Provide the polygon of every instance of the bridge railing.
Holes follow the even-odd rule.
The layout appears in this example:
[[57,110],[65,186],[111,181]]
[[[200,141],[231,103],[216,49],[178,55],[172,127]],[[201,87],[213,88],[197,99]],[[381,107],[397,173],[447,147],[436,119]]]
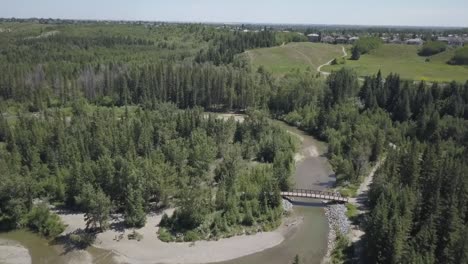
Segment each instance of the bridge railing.
[[306,194],[324,195],[329,196],[342,197],[340,193],[331,192],[325,191],[319,191],[307,189],[293,189],[287,192],[301,193]]
[[288,193],[295,194],[291,196],[304,197],[305,197],[309,195],[313,195],[317,198],[322,198],[330,200],[344,201],[348,201],[348,197],[344,197],[339,193],[332,192],[326,191],[321,191],[306,189],[294,189],[281,193]]

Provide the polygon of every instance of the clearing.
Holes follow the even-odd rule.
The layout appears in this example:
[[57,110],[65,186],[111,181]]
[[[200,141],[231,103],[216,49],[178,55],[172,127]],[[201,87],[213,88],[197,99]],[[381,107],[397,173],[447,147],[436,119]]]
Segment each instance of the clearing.
[[283,75],[296,69],[303,70],[309,69],[315,71],[320,66],[329,62],[335,58],[343,56],[343,49],[341,45],[334,45],[318,43],[302,42],[295,43],[290,43],[277,47],[255,49],[247,51],[245,53],[252,64],[255,68],[262,66],[275,75]]
[[351,60],[347,60],[345,65],[332,65],[323,67],[323,71],[330,71],[337,70],[344,66],[355,69],[360,77],[376,74],[380,68],[384,77],[391,72],[400,74],[401,78],[411,80],[420,80],[440,82],[449,82],[453,80],[464,82],[468,80],[468,66],[449,65],[446,62],[450,60],[454,53],[455,49],[448,49],[447,51],[428,57],[422,57],[417,54],[419,46],[390,44],[386,44],[377,49],[372,51],[368,54],[362,55],[358,61]]

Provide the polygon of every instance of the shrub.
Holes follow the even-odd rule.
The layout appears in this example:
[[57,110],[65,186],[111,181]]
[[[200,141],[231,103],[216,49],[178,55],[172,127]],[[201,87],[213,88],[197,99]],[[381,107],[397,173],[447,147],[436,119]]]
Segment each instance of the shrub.
[[166,242],[172,242],[174,241],[173,237],[170,233],[166,228],[160,228],[158,232],[158,236],[161,241]]
[[468,45],[457,50],[456,51],[454,56],[450,62],[451,64],[462,65],[468,65]]
[[78,248],[84,249],[93,244],[96,238],[96,237],[95,233],[81,232],[80,233],[70,234],[69,236],[69,240],[71,244]]
[[139,241],[143,239],[143,235],[139,233],[135,230],[133,230],[133,232],[129,234],[127,235],[129,236],[127,236],[129,240],[135,240]]
[[199,240],[200,238],[197,232],[192,230],[191,230],[187,232],[186,232],[184,236],[184,241],[187,242],[191,242]]
[[376,37],[363,37],[356,41],[352,49],[359,53],[359,55],[368,53],[369,52],[374,49],[376,49],[382,45],[382,41],[380,38]]
[[172,226],[172,222],[170,217],[165,213],[164,213],[159,224],[160,227],[165,227],[170,228]]
[[446,43],[438,41],[429,41],[425,43],[424,44],[418,53],[421,56],[429,56],[445,51],[447,47]]
[[33,207],[26,217],[27,225],[32,231],[37,232],[44,236],[53,238],[57,236],[65,230],[65,226],[62,222],[59,216],[55,214],[50,212],[49,208],[44,204],[40,204]]
[[333,65],[341,65],[346,63],[346,59],[344,58],[336,58],[330,63]]

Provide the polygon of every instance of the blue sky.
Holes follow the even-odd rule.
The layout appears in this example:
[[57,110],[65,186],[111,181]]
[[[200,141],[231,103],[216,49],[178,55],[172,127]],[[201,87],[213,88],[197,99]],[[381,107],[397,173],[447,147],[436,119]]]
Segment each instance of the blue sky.
[[207,22],[247,22],[270,23],[344,24],[377,25],[408,25],[431,26],[461,26],[468,27],[468,0],[394,0],[388,1],[376,0],[234,0],[126,0],[0,0],[0,17],[47,17],[58,18],[147,20],[170,21]]

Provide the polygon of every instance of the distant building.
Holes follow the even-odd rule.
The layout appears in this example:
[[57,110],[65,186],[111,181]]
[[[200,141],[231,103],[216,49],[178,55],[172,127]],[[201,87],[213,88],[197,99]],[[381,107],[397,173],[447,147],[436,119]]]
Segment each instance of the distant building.
[[438,36],[437,41],[443,42],[447,44],[449,44],[449,38],[445,37],[439,37]]
[[463,39],[459,37],[451,37],[453,38],[449,38],[449,40],[448,44],[452,46],[463,46],[464,42],[464,39]]
[[388,42],[391,44],[402,44],[403,42],[403,41],[397,38],[395,38],[391,40]]
[[339,37],[338,36],[335,40],[335,43],[340,44],[345,44],[349,41],[348,40],[346,37],[342,36]]
[[422,45],[424,43],[422,39],[418,38],[412,38],[414,39],[410,39],[406,40],[406,44],[411,45]]
[[348,43],[350,44],[354,44],[358,39],[359,41],[359,37],[352,37],[348,39]]
[[463,46],[466,40],[460,37],[450,36],[452,37],[438,37],[437,40],[445,43],[452,46]]
[[321,42],[326,43],[332,44],[335,43],[335,38],[330,36],[324,36],[326,37],[322,37]]
[[390,39],[387,37],[381,37],[380,39],[385,43],[389,43]]
[[310,42],[319,42],[320,38],[321,37],[317,34],[313,34],[315,33],[311,34],[308,34],[307,36]]

